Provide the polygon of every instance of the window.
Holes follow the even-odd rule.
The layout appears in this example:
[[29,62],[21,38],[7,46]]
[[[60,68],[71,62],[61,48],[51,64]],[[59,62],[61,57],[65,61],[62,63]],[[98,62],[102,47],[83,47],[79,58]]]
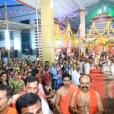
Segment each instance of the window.
[[21,30],[21,38],[22,44],[21,42],[22,46],[22,53],[26,53],[25,52],[26,49],[30,49],[31,48],[30,43],[30,30],[26,29],[22,29],[24,30]]
[[9,32],[10,36],[10,40],[14,40],[13,31],[11,31]]
[[4,41],[5,39],[5,32],[4,31],[0,31],[0,41]]
[[29,24],[29,20],[24,20],[20,21],[20,23],[27,24]]

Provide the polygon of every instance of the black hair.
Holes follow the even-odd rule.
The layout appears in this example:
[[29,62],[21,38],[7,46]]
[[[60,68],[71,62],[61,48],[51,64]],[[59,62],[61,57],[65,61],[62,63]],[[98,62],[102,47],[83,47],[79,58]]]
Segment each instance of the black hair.
[[10,67],[9,72],[15,71],[11,68]]
[[45,61],[45,63],[50,63],[47,61]]
[[27,69],[25,67],[24,72],[24,74]]
[[33,105],[38,102],[42,103],[41,102],[41,98],[37,95],[32,93],[29,93],[25,94],[18,99],[16,103],[16,109],[19,114],[23,113],[21,111],[22,108],[26,108]]
[[12,97],[13,95],[13,90],[10,86],[2,84],[0,84],[0,90],[6,91],[6,95],[8,99]]
[[70,78],[70,80],[72,80],[71,75],[65,73],[65,74],[62,75],[62,80],[66,77]]
[[25,87],[27,84],[27,82],[31,83],[37,81],[38,83],[38,79],[37,78],[33,76],[30,76],[26,78],[25,83]]
[[82,74],[80,78],[79,77],[79,82],[80,82],[82,77],[85,76],[89,77],[90,81],[91,82],[92,82],[92,78],[86,74]]
[[32,72],[30,70],[29,72],[28,70],[27,75]]
[[2,72],[1,75],[2,76],[4,74],[8,75],[7,74],[6,72]]
[[14,73],[18,73],[16,74],[20,75],[20,71],[14,71]]
[[45,70],[45,72],[49,70],[47,67]]
[[[9,84],[8,75],[6,72],[2,72],[1,74],[1,78],[3,74],[6,74],[7,78],[6,80],[7,84]],[[2,78],[1,81],[2,83]]]
[[33,69],[31,73],[33,75],[31,76],[36,76],[37,73],[38,75],[39,71],[37,69]]
[[8,65],[5,66],[5,67],[6,68]]

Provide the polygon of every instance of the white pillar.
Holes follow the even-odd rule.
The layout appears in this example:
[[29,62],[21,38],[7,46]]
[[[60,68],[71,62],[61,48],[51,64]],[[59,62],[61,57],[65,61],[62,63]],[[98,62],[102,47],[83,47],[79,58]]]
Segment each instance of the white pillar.
[[[83,37],[85,40],[85,10],[80,10],[80,20],[81,28],[82,26],[80,33],[81,31],[80,35],[82,39]],[[82,45],[81,46],[81,53],[84,53],[85,56],[85,43],[84,45],[84,49]]]
[[[69,41],[67,43],[67,54],[69,55],[71,51],[71,47],[70,38]],[[70,18],[66,19],[66,24],[68,30],[68,25],[70,25],[70,20],[68,19]],[[70,31],[68,34],[69,38],[70,36]],[[67,32],[67,31],[66,30],[66,32]]]
[[14,31],[14,50],[18,50],[18,55],[20,59],[22,57],[21,50],[22,52],[21,41],[21,36],[20,31]]
[[83,38],[85,38],[85,10],[80,10],[80,23],[82,27],[81,36]]

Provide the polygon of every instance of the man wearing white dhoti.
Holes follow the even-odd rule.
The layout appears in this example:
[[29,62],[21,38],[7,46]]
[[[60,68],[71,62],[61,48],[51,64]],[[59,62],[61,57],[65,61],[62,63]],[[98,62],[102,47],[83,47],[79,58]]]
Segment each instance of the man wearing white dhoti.
[[89,59],[85,59],[84,64],[84,74],[89,74],[90,72],[90,66]]
[[79,70],[80,72],[80,68],[78,64],[76,67],[76,68],[72,73],[72,84],[78,86],[80,85],[79,79],[81,75],[80,76]]
[[106,62],[103,58],[101,62],[102,70],[101,68],[103,74],[104,73],[105,73],[106,66]]

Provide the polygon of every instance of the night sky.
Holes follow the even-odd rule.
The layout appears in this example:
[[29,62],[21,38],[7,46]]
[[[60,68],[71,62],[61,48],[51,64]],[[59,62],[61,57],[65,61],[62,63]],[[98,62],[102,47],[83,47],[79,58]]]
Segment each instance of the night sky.
[[[20,4],[14,0],[6,0],[8,6],[9,5]],[[0,0],[0,6],[4,5],[5,4],[5,0]]]

